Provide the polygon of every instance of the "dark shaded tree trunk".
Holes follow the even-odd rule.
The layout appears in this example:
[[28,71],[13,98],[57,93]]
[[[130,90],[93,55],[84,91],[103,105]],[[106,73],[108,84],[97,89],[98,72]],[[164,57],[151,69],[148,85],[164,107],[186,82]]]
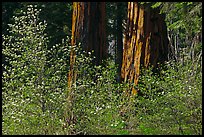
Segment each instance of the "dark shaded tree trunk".
[[103,59],[106,57],[107,49],[105,43],[105,3],[103,2],[74,2],[73,5],[72,26],[72,33],[71,46],[72,46],[70,54],[70,69],[68,73],[68,84],[67,99],[67,103],[65,111],[65,120],[66,124],[65,127],[68,127],[68,125],[72,124],[77,121],[76,120],[73,113],[72,108],[72,97],[73,99],[72,87],[76,82],[77,72],[74,67],[76,59],[75,47],[80,43],[81,43],[82,49],[88,52],[92,51],[93,49],[94,53],[95,58],[96,57],[93,63],[97,65],[101,64]]
[[[140,67],[142,66],[146,67],[151,66],[157,67],[157,62],[163,63],[166,59],[167,61],[168,50],[168,46],[167,29],[164,19],[165,21],[165,16],[160,14],[159,13],[159,9],[152,9],[150,6],[140,5],[136,2],[128,2],[128,17],[125,38],[123,53],[123,60],[122,64],[121,73],[122,80],[126,83],[137,85],[138,83],[140,71]],[[138,89],[135,89],[134,86],[129,87],[131,88],[132,94],[136,94],[138,91]]]
[[106,51],[105,38],[105,3],[103,2],[76,2],[77,8],[75,11],[77,13],[73,13],[76,18],[72,23],[72,28],[77,31],[74,33],[73,31],[72,36],[75,40],[74,42],[76,45],[76,42],[81,42],[82,48],[88,52],[94,50],[94,56],[96,57],[95,64],[97,65],[102,63],[102,59],[104,59],[106,55]]
[[[80,42],[83,50],[87,51],[88,52],[94,51],[94,56],[96,57],[94,61],[94,64],[98,65],[102,63],[102,60],[106,58],[107,54],[107,49],[105,39],[106,38],[105,33],[105,2],[74,2],[73,5],[72,29],[72,39],[71,44],[73,47]],[[71,87],[73,79],[74,78],[75,79],[76,78],[76,74],[74,74],[74,68],[73,68],[75,61],[75,55],[74,50],[72,50],[70,56],[70,70],[68,76],[68,87]]]
[[121,10],[123,5],[122,4],[121,2],[117,2],[117,45],[116,60],[116,64],[118,64],[117,73],[118,74],[117,79],[118,82],[121,82],[121,69],[122,65],[123,49],[123,34],[122,21],[123,17],[122,19],[122,10]]
[[71,90],[72,86],[76,83],[77,72],[74,67],[76,59],[76,54],[74,48],[80,43],[81,43],[82,49],[88,52],[94,51],[94,53],[95,59],[93,63],[97,65],[101,64],[102,60],[106,58],[107,49],[105,43],[105,37],[106,39],[105,32],[105,2],[74,2],[73,5],[72,27],[72,31],[71,46],[72,46],[70,54],[70,69],[68,73],[68,81],[67,102],[67,107],[65,111],[65,115],[66,127],[75,121],[74,116],[72,109],[72,95]]

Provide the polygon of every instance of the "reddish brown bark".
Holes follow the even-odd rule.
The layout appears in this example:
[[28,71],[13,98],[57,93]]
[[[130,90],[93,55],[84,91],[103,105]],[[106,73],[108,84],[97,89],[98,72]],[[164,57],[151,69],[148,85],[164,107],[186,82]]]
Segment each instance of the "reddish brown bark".
[[[94,63],[97,65],[101,64],[103,59],[105,59],[107,54],[107,48],[105,44],[105,37],[106,39],[105,32],[105,2],[74,2],[73,5],[72,29],[72,35],[71,44],[73,47],[79,43],[81,43],[82,49],[88,52],[92,51],[93,49],[95,58]],[[68,74],[68,87],[70,88],[75,82],[76,77],[76,73],[74,69],[75,57],[76,59],[74,50],[71,50],[70,57],[70,70]]]
[[107,50],[105,43],[105,3],[103,2],[74,2],[73,5],[72,27],[72,31],[71,46],[72,46],[70,54],[70,69],[68,73],[68,81],[67,102],[67,107],[65,111],[65,123],[66,121],[65,127],[68,127],[69,124],[75,122],[74,115],[72,109],[72,94],[69,94],[73,85],[76,83],[77,71],[75,67],[76,54],[74,48],[74,47],[78,46],[80,42],[83,49],[88,52],[94,50],[94,54],[96,58],[94,63],[97,65],[102,63],[102,58],[103,60],[106,56]]
[[[140,5],[136,2],[128,2],[128,16],[127,25],[123,53],[123,59],[121,71],[121,76],[124,82],[127,83],[137,85],[138,83],[140,73],[140,69],[141,65],[147,67],[151,65],[155,66],[156,67],[158,62],[162,62],[166,60],[167,59],[168,47],[167,30],[164,19],[164,16],[159,14],[159,10],[157,9],[153,9],[149,7],[145,7],[142,5]],[[134,88],[134,86],[129,87],[131,88],[132,94],[136,94],[138,90]]]

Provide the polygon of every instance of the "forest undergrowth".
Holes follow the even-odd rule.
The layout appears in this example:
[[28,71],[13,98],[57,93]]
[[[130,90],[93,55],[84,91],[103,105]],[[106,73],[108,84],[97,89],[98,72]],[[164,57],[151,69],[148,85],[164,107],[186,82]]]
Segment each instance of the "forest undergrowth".
[[[2,65],[3,70],[2,83],[2,135],[9,135],[19,134],[28,135],[32,134],[37,135],[62,135],[77,134],[90,135],[99,134],[122,135],[130,134],[143,135],[173,135],[177,134],[182,135],[202,135],[202,65],[199,61],[199,58],[193,62],[188,60],[182,63],[173,61],[169,61],[162,65],[159,71],[155,71],[151,67],[147,69],[143,68],[139,79],[139,83],[135,88],[139,89],[138,95],[133,96],[128,93],[128,84],[116,82],[117,66],[112,59],[104,61],[103,65],[94,66],[92,63],[93,58],[90,52],[88,54],[76,47],[77,58],[75,65],[75,70],[77,73],[77,79],[75,84],[67,95],[67,73],[69,69],[69,50],[70,52],[69,38],[65,39],[59,44],[54,45],[50,48],[46,47],[49,39],[45,33],[46,26],[46,22],[40,22],[38,16],[39,12],[31,4],[26,11],[21,12],[22,16],[18,17],[14,17],[14,24],[9,24],[10,28],[9,35],[3,35],[2,45],[4,58],[7,63]],[[71,101],[67,102],[67,97],[71,97]],[[66,120],[65,115],[71,116]]]

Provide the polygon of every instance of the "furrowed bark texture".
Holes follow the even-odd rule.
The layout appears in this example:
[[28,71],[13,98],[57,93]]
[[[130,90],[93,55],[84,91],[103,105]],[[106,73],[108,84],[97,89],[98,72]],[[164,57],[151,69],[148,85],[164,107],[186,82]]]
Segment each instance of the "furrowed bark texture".
[[[160,14],[158,9],[153,9],[150,7],[144,7],[144,5],[140,5],[136,2],[128,2],[128,15],[126,31],[125,38],[123,53],[123,58],[121,72],[121,76],[122,80],[126,83],[137,85],[138,83],[141,64],[145,67],[152,65],[157,68],[157,63],[160,62],[162,63],[163,61],[167,60],[168,48],[167,28],[164,19],[165,21],[165,16]],[[129,87],[131,88],[132,94],[136,94],[138,91],[134,87],[134,86]]]
[[72,109],[72,103],[73,95],[71,92],[72,86],[76,86],[75,82],[76,84],[77,71],[75,67],[76,56],[75,49],[79,42],[81,43],[82,49],[88,52],[93,50],[95,58],[94,63],[97,65],[101,64],[103,59],[106,57],[107,49],[105,43],[105,3],[103,2],[74,2],[73,5],[72,27],[72,32],[71,45],[72,47],[70,53],[70,69],[68,73],[68,82],[67,101],[67,105],[65,111],[65,121],[66,123],[64,127],[67,127],[75,122],[76,122]]
[[[74,2],[73,5],[72,29],[72,39],[71,44],[73,47],[79,43],[80,41],[83,50],[84,50],[90,53],[93,49],[95,58],[94,63],[97,65],[101,64],[103,59],[105,59],[107,55],[107,48],[105,44],[105,37],[106,39],[105,32],[105,2]],[[74,67],[75,59],[76,59],[74,50],[71,50],[70,57],[70,70],[68,74],[68,87],[72,86],[76,78],[76,74],[74,71]]]

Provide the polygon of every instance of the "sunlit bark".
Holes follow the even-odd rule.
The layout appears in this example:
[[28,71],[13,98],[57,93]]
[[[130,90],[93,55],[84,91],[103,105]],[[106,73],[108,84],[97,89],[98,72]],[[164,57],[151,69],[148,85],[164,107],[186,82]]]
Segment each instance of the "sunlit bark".
[[[72,29],[72,39],[71,44],[73,47],[76,46],[80,42],[82,47],[85,51],[89,52],[93,50],[95,58],[94,62],[97,66],[98,65],[102,63],[102,60],[106,58],[107,48],[105,44],[105,2],[74,2],[73,5]],[[68,74],[68,87],[70,88],[73,83],[75,83],[74,80],[76,78],[76,74],[74,71],[75,55],[74,48],[71,50],[70,57],[70,70]]]
[[[164,15],[159,14],[159,10],[157,9],[153,9],[149,7],[145,7],[144,5],[140,5],[136,2],[128,2],[128,16],[126,30],[124,47],[123,52],[123,59],[121,71],[121,76],[124,82],[130,84],[137,85],[138,83],[140,72],[140,68],[142,64],[145,67],[152,65],[157,68],[157,63],[160,62],[162,63],[163,61],[167,60],[168,48],[167,29],[164,20],[165,19]],[[132,94],[136,94],[137,92],[137,88],[136,90],[134,86],[129,87],[131,88]]]
[[67,126],[75,121],[74,116],[72,109],[72,95],[71,90],[73,85],[76,86],[77,71],[75,65],[76,58],[75,47],[80,45],[78,44],[81,43],[82,49],[88,52],[93,50],[94,52],[95,59],[93,63],[97,65],[101,64],[103,59],[106,57],[107,49],[105,43],[105,3],[103,2],[74,2],[73,5],[72,27],[72,32],[71,45],[72,47],[70,53],[70,69],[68,73],[68,83],[67,100],[67,104],[65,112],[65,119],[66,123],[65,127],[69,127]]

